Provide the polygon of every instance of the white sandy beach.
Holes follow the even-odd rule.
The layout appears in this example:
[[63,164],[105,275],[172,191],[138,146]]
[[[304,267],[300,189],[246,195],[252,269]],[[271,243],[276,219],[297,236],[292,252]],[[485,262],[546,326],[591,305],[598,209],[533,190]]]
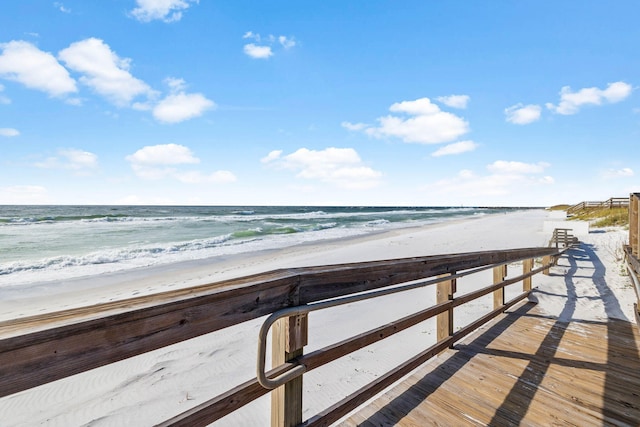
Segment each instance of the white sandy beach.
[[[211,398],[255,376],[257,336],[262,319],[246,323],[0,399],[0,426],[142,426],[153,425]],[[548,214],[544,209],[496,215],[417,228],[398,230],[370,236],[328,241],[276,250],[173,265],[88,279],[71,280],[61,284],[44,283],[0,289],[0,320],[108,301],[284,268],[486,250],[546,246],[550,235],[542,230]],[[581,238],[582,244],[568,257],[562,257],[550,276],[535,275],[533,296],[547,313],[567,321],[574,319],[597,320],[616,318],[632,321],[635,296],[629,277],[624,275],[616,252],[627,239],[627,231],[618,228],[593,230]],[[305,375],[304,380],[304,417],[308,418],[435,342],[434,322],[429,321]],[[310,314],[309,344],[304,351],[310,351],[432,305],[435,300],[435,289],[431,287]],[[269,424],[269,397],[265,396],[214,424],[228,426],[261,426]],[[492,300],[489,296],[457,309],[455,319],[457,329],[490,310]],[[490,284],[492,274],[488,271],[459,281],[458,294]],[[515,295],[521,285],[515,284],[507,292]],[[567,300],[575,302],[568,311]]]

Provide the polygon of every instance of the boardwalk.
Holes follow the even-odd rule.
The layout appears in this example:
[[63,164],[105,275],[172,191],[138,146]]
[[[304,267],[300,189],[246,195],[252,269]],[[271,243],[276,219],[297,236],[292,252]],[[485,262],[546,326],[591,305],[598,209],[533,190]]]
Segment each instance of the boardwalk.
[[[533,303],[526,303],[481,329],[456,346],[416,371],[404,381],[343,422],[344,426],[415,426],[438,425],[447,426],[476,425],[563,425],[588,426],[595,425],[640,426],[640,333],[636,325],[622,320],[595,321],[577,320],[564,321],[545,315]],[[576,298],[569,298],[560,319],[572,319]],[[573,256],[579,257],[590,252],[577,250]],[[572,284],[570,274],[566,280],[571,295]],[[609,306],[607,312],[616,308]]]

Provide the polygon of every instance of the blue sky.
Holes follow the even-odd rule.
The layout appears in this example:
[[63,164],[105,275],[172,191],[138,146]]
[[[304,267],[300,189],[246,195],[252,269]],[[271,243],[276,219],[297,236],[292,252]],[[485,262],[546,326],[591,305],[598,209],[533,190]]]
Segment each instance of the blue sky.
[[0,204],[426,205],[537,206],[605,199],[640,190],[640,97],[637,90],[640,80],[640,5],[635,1],[340,1],[302,2],[284,1],[144,0],[64,1],[6,0],[0,16]]

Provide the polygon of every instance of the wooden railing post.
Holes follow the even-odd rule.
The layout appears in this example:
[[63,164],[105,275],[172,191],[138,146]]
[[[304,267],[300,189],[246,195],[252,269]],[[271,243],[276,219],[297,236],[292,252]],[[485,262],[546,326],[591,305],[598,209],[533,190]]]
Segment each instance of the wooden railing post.
[[640,257],[640,216],[639,212],[640,208],[639,204],[640,202],[640,195],[636,194],[631,194],[629,204],[629,244],[632,250],[632,254],[637,257]]
[[[437,340],[440,341],[448,337],[453,335],[454,322],[453,315],[453,307],[446,312],[437,315]],[[438,304],[452,300],[456,291],[456,279],[453,279],[444,281],[437,284],[436,300],[437,304]],[[444,274],[437,277],[446,277],[452,274]]]
[[[308,343],[308,318],[306,314],[279,319],[272,327],[272,365],[276,367],[303,354],[303,347]],[[271,427],[291,427],[302,423],[302,406],[303,376],[294,379],[272,391],[271,402]]]
[[[533,259],[525,259],[523,262],[523,274],[526,274],[530,272],[533,268]],[[532,278],[531,276],[523,279],[523,291],[526,292],[531,291],[532,287]]]
[[[543,256],[542,261],[543,265],[547,265],[551,263],[552,257],[547,255],[548,256]],[[543,270],[543,274],[546,275],[550,275],[550,270],[551,269],[547,268]]]
[[[504,288],[505,287],[501,287],[493,292],[494,309],[497,309],[503,306],[505,301]],[[496,284],[500,283],[504,281],[505,273],[505,269],[503,265],[501,265],[493,268],[493,283]]]

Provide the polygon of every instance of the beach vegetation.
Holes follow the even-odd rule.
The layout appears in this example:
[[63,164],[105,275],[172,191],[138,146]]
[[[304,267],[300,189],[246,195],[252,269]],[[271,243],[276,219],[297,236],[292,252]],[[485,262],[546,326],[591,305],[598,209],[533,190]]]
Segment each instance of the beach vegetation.
[[568,219],[588,221],[595,227],[608,227],[617,226],[628,227],[629,218],[628,207],[622,207],[620,208],[582,209]]

